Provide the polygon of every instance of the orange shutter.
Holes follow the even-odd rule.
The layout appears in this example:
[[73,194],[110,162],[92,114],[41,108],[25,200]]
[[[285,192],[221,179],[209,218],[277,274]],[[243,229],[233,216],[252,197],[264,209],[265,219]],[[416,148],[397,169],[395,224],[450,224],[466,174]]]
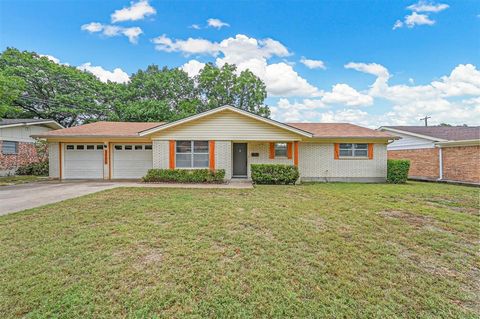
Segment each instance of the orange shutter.
[[269,151],[269,157],[270,159],[274,159],[275,157],[275,143],[271,142],[270,144]]
[[298,141],[295,141],[294,144],[294,165],[297,166],[298,166],[299,158],[299,146]]
[[368,146],[368,157],[369,159],[373,159],[373,148],[374,144],[373,143],[369,143]]
[[174,140],[170,140],[169,143],[169,167],[170,169],[174,169],[175,167],[175,142]]
[[288,142],[287,145],[287,157],[288,159],[292,159],[292,142]]
[[211,170],[215,170],[215,141],[209,141],[209,169]]
[[339,152],[340,154],[339,147],[339,143],[335,143],[334,146],[334,159],[339,159]]

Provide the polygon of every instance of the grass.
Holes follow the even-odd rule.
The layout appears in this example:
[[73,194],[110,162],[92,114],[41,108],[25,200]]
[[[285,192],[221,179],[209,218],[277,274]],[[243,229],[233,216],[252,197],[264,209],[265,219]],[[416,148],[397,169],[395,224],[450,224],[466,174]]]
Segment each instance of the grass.
[[476,318],[480,317],[479,192],[478,188],[428,183],[409,183],[405,185],[319,184],[292,186],[259,186],[252,190],[124,188],[110,190],[18,213],[0,217],[0,317],[55,318],[93,317],[98,318],[193,318],[204,317],[255,318],[262,317],[421,318]]
[[5,186],[21,184],[39,181],[48,179],[49,178],[44,176],[24,175],[17,175],[15,176],[8,176],[0,177],[0,186]]

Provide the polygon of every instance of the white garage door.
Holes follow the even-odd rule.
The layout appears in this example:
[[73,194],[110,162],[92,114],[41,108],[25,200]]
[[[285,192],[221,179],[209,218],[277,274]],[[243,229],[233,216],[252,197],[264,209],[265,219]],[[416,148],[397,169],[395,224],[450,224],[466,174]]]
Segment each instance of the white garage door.
[[152,168],[152,144],[115,144],[113,147],[113,178],[120,179],[137,179],[145,176],[148,170]]
[[63,177],[66,179],[103,179],[103,171],[104,167],[103,160],[103,144],[65,144],[64,171]]

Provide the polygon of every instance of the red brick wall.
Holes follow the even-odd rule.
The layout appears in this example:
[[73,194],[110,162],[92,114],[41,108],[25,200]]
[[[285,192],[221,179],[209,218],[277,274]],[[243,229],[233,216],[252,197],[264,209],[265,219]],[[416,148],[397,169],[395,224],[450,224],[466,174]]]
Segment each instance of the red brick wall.
[[39,161],[34,143],[30,143],[18,142],[18,154],[4,155],[2,152],[2,141],[0,141],[0,170],[12,170],[17,168],[20,166],[30,163]]
[[460,147],[450,147],[442,148],[443,158],[443,179],[448,180],[480,183],[480,146],[464,146]]
[[387,152],[388,159],[410,159],[410,164],[409,177],[415,177],[420,178],[431,179],[435,180],[439,178],[439,169],[438,148],[425,148],[423,149],[397,150],[391,150]]

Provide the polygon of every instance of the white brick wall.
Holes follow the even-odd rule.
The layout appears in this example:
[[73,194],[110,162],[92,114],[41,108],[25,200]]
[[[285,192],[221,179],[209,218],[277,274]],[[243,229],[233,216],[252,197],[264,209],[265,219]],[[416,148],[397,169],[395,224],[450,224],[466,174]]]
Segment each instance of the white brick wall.
[[385,144],[374,144],[374,156],[372,160],[366,159],[344,159],[334,160],[334,144],[304,143],[300,143],[299,152],[299,167],[301,178],[305,180],[336,181],[384,181],[386,177],[387,165],[387,148]]
[[[269,143],[261,142],[252,142],[248,144],[248,178],[252,177],[251,176],[251,164],[282,164],[293,165],[293,159],[283,158],[279,158],[277,157],[273,159],[269,159]],[[259,157],[252,157],[251,154],[254,153],[259,153]]]
[[217,169],[225,169],[225,179],[231,179],[232,173],[232,145],[231,141],[215,141],[215,165]]
[[164,169],[169,168],[169,141],[164,141],[156,140],[152,142],[153,163],[152,167],[155,168]]
[[59,143],[48,143],[49,164],[49,177],[52,178],[59,178]]

